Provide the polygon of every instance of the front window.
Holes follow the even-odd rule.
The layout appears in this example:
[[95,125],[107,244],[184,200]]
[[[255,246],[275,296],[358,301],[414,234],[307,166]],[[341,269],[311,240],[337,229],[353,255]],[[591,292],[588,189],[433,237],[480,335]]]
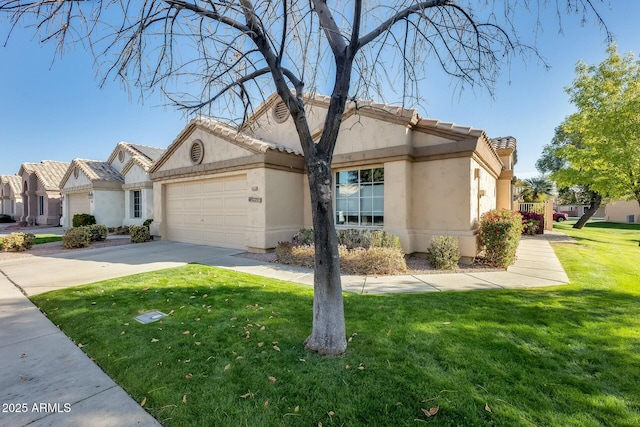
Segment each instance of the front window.
[[132,205],[133,217],[136,218],[141,218],[141,191],[139,190],[134,190],[132,193]]
[[39,201],[38,205],[39,209],[39,215],[44,215],[45,213],[45,197],[43,196],[39,196]]
[[337,172],[335,178],[336,224],[340,226],[363,227],[382,227],[384,223],[384,168],[370,168],[369,169],[351,170]]

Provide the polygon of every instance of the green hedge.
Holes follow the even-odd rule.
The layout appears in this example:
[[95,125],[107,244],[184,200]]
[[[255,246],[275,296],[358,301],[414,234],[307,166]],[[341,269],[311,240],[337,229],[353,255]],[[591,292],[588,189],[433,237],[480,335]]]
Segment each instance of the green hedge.
[[480,243],[484,251],[484,259],[491,265],[497,267],[506,268],[514,262],[516,251],[523,229],[522,220],[522,216],[517,212],[504,209],[488,211],[481,216],[480,225],[478,231],[480,239]]
[[66,231],[62,238],[62,244],[65,249],[71,249],[87,247],[90,245],[90,234],[86,227],[74,227]]
[[440,269],[451,270],[457,268],[460,257],[457,238],[450,236],[434,236],[431,240],[430,246],[428,248],[426,254],[427,259],[433,268]]
[[72,224],[74,228],[79,227],[92,225],[96,224],[96,221],[95,216],[88,214],[75,214],[72,219]]
[[129,227],[130,239],[131,243],[140,243],[147,242],[151,240],[150,232],[148,227],[143,225],[139,226],[133,225]]

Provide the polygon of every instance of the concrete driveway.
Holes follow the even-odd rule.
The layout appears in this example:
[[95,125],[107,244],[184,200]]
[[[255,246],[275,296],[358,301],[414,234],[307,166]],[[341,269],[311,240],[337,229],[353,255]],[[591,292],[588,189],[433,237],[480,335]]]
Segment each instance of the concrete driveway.
[[233,256],[240,250],[165,241],[155,241],[147,243],[92,249],[53,255],[28,258],[19,258],[0,261],[0,269],[8,279],[18,286],[28,295],[34,295],[57,289],[162,269],[180,266],[190,263],[196,263],[229,267],[261,265],[255,261]]

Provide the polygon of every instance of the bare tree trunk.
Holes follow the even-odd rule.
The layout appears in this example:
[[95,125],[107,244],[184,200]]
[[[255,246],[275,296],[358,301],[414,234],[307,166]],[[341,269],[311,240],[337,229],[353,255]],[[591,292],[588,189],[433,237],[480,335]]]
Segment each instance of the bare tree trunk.
[[602,196],[597,193],[593,193],[590,203],[590,207],[574,225],[573,228],[579,229],[583,228],[586,223],[595,213],[599,208],[601,204],[602,200]]
[[347,347],[339,260],[337,236],[334,223],[331,195],[331,187],[332,179],[330,162],[315,158],[307,160],[307,175],[309,179],[313,217],[313,223],[315,251],[313,321],[312,334],[305,340],[305,348],[325,355],[336,355],[343,354]]

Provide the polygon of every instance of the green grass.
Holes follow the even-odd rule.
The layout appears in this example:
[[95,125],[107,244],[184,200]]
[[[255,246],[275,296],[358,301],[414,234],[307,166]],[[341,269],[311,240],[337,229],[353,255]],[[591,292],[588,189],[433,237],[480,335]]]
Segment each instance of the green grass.
[[[638,263],[640,228],[611,227],[600,223],[576,232],[563,223],[558,228],[580,238],[577,243],[555,245],[572,283],[563,287],[507,291],[503,290],[395,295],[344,295],[348,335],[352,337],[346,356],[326,358],[304,352],[302,342],[309,333],[312,314],[312,290],[307,287],[209,267],[192,265],[33,296],[33,301],[123,387],[154,416],[167,426],[354,426],[410,426],[427,424],[434,426],[640,426],[640,292]],[[153,309],[173,314],[159,322],[142,326],[132,318]],[[438,407],[438,414],[429,418],[420,410]]]

